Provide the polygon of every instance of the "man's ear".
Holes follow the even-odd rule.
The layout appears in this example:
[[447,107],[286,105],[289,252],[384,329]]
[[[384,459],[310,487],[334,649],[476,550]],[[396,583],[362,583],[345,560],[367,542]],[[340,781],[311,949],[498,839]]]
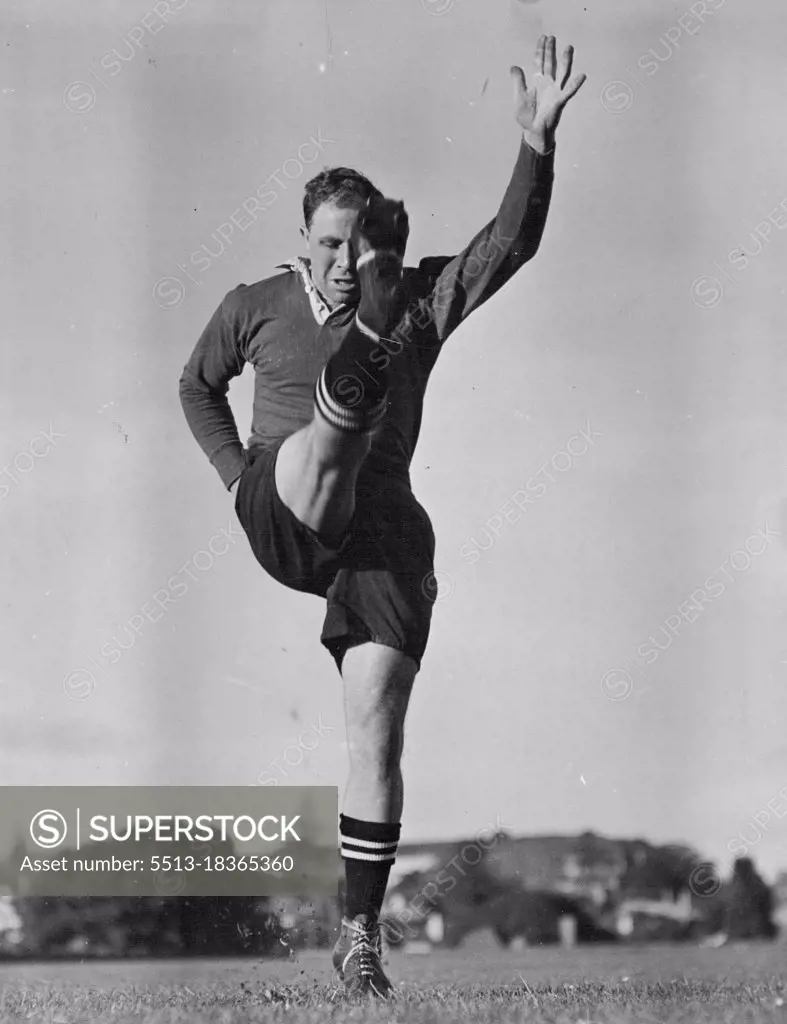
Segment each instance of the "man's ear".
[[308,251],[309,245],[309,230],[304,226],[300,226],[300,232],[301,236]]

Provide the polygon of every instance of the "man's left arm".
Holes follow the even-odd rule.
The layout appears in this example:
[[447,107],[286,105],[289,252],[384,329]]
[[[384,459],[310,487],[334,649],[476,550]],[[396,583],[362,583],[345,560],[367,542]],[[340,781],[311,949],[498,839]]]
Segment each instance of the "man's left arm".
[[585,74],[572,76],[573,47],[567,48],[558,67],[555,38],[542,36],[536,48],[535,69],[532,85],[528,86],[522,68],[511,68],[514,91],[515,117],[522,131],[522,142],[512,177],[496,217],[480,231],[464,250],[454,257],[422,260],[419,270],[432,278],[429,295],[414,318],[416,323],[431,320],[439,342],[444,341],[463,319],[495,293],[525,263],[537,253],[545,227],[553,183],[555,132],[564,108],[585,81]]

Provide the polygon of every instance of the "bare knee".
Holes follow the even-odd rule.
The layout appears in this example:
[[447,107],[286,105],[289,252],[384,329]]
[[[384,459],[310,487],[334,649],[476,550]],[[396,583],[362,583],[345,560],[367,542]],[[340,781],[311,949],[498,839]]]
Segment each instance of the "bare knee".
[[368,708],[362,709],[348,710],[346,726],[349,758],[352,768],[361,770],[379,778],[386,778],[399,769],[404,745],[404,712],[397,709]]

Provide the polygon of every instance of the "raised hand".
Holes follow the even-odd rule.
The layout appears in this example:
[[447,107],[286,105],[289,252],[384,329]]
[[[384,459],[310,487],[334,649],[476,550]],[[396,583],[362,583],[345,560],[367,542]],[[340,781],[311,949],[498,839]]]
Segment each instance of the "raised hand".
[[556,56],[556,39],[552,36],[541,36],[536,47],[535,62],[535,72],[529,85],[522,68],[513,65],[511,72],[514,88],[515,117],[522,129],[526,140],[533,148],[542,153],[550,150],[554,144],[554,135],[563,111],[569,100],[579,91],[587,76],[583,73],[572,75],[574,49],[569,45],[564,51],[558,67]]

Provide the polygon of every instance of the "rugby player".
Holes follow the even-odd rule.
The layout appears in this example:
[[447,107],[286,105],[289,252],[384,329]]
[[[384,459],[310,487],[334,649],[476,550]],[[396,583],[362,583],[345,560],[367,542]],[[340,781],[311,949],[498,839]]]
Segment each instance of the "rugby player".
[[[326,169],[306,184],[303,204],[306,256],[279,266],[282,272],[252,285],[240,285],[225,297],[201,336],[180,378],[180,401],[195,438],[234,497],[235,509],[257,561],[279,583],[327,600],[321,640],[334,659],[342,677],[350,771],[339,824],[345,871],[345,906],[333,962],[348,993],[386,997],[393,989],[382,968],[378,918],[400,834],[403,793],[400,765],[407,702],[426,647],[436,587],[433,570],[435,540],[429,518],[411,491],[410,466],[419,433],[425,386],[444,342],[470,313],[498,291],[538,250],[546,220],[553,180],[555,131],[564,108],[586,79],[572,73],[573,49],[568,47],[557,61],[555,37],[542,36],[537,45],[534,73],[529,84],[521,68],[513,66],[514,112],[522,137],[513,173],[497,214],[458,255],[424,258],[417,268],[403,268],[409,221],[403,204],[384,197],[363,175],[347,167]],[[252,433],[243,447],[227,398],[228,384],[249,363],[256,369]]]

